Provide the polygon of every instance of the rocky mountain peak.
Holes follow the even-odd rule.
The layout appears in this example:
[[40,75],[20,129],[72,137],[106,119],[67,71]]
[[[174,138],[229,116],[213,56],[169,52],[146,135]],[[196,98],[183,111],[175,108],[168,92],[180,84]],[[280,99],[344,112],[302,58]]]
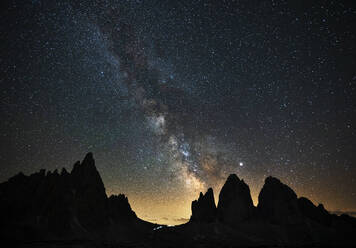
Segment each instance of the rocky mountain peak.
[[0,219],[6,223],[13,226],[22,225],[23,222],[36,233],[39,226],[41,230],[47,230],[40,235],[55,235],[58,237],[65,235],[73,235],[76,237],[81,237],[90,233],[105,230],[111,225],[115,225],[119,223],[123,220],[133,221],[137,218],[135,213],[131,209],[127,197],[123,195],[114,196],[107,198],[103,182],[95,166],[95,161],[92,153],[88,153],[80,164],[79,161],[75,163],[70,174],[63,168],[60,174],[57,169],[52,172],[43,170],[39,172],[27,176],[21,173],[11,178],[6,182],[0,184]]
[[193,201],[191,206],[192,214],[190,221],[201,222],[213,222],[216,218],[216,207],[214,197],[213,189],[211,188],[210,187],[204,195],[201,191],[198,200]]
[[63,176],[64,175],[68,175],[69,174],[65,168],[63,167],[61,171],[61,175]]
[[83,162],[77,161],[74,165],[71,173],[77,173],[77,171],[96,171],[95,161],[93,155],[94,154],[90,152],[86,154],[86,155],[82,161]]
[[82,165],[88,166],[95,167],[95,161],[93,157],[93,153],[92,152],[88,152],[90,153],[87,153],[82,162]]
[[252,216],[254,207],[250,193],[249,186],[242,180],[240,180],[236,174],[231,174],[227,179],[219,195],[219,201],[217,209],[218,218],[221,222],[229,224],[236,224],[242,221],[246,220]]
[[259,198],[258,209],[263,216],[267,217],[275,222],[282,223],[293,223],[299,221],[300,213],[298,208],[297,197],[296,193],[289,187],[281,182],[279,179],[270,176],[265,179],[265,183],[259,195],[258,200]]
[[71,177],[73,177],[73,180],[77,187],[82,188],[84,189],[88,187],[91,188],[96,188],[96,190],[94,191],[100,192],[102,196],[106,194],[105,191],[104,185],[100,175],[95,165],[95,161],[91,152],[88,152],[85,157],[81,163],[78,161],[75,163],[71,172]]

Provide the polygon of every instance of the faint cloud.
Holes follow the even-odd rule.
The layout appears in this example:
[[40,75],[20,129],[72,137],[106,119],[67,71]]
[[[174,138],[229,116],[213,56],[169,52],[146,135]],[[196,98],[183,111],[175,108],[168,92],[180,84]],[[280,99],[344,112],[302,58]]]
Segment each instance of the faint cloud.
[[159,220],[155,219],[151,219],[150,218],[146,219],[147,221],[152,222],[157,222]]
[[189,218],[176,218],[172,220],[175,220],[173,221],[180,222],[188,222],[189,220]]
[[349,215],[355,217],[356,217],[356,211],[345,211],[337,210],[335,211],[330,211],[330,213],[338,215],[340,215],[344,214]]

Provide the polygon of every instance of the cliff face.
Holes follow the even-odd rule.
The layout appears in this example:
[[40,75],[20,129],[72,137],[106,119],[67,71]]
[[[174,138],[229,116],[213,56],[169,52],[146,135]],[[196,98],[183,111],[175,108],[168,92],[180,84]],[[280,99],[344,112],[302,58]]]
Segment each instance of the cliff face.
[[25,238],[30,235],[33,239],[37,236],[54,237],[86,237],[94,235],[96,236],[109,228],[112,223],[116,223],[133,221],[137,219],[136,214],[132,211],[127,199],[124,195],[114,196],[107,198],[103,182],[95,166],[95,162],[92,153],[88,153],[80,164],[79,161],[75,163],[71,172],[69,173],[63,168],[60,175],[56,169],[54,172],[46,172],[42,170],[27,177],[21,173],[9,179],[7,182],[0,184],[0,212],[1,226],[3,230],[2,235],[18,238]]

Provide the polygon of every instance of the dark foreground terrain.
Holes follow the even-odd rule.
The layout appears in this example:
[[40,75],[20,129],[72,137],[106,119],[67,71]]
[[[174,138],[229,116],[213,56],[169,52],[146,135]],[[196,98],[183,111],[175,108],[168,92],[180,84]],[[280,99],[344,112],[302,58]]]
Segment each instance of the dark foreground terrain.
[[161,226],[139,219],[131,208],[126,195],[114,195],[107,197],[102,180],[95,166],[93,155],[89,152],[82,162],[75,163],[70,173],[64,169],[60,172],[48,172],[42,170],[29,176],[20,173],[0,185],[0,247],[196,247],[356,247],[356,219],[347,215],[338,216],[330,213],[320,204],[316,207],[308,198],[298,197],[292,189],[275,178],[268,177],[259,195],[259,203],[257,207],[253,206],[249,186],[234,174],[229,176],[219,195],[219,204],[215,205],[213,190],[211,188],[204,194],[200,193],[199,199],[192,202],[192,213],[190,221],[186,224],[174,227]]

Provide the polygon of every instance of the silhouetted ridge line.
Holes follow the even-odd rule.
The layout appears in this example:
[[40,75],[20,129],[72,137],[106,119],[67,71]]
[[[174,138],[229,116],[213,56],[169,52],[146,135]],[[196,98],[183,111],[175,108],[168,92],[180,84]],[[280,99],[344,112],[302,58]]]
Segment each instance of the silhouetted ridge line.
[[308,199],[304,197],[298,198],[296,194],[290,187],[283,183],[278,179],[271,176],[267,177],[259,195],[259,202],[257,207],[253,207],[249,186],[235,174],[230,174],[220,192],[218,205],[215,212],[214,205],[205,203],[208,198],[210,203],[214,198],[212,188],[204,196],[201,192],[198,199],[192,202],[192,215],[189,223],[197,228],[198,224],[202,229],[205,224],[214,223],[214,232],[227,232],[231,229],[225,229],[227,226],[248,234],[252,235],[256,238],[248,242],[249,245],[255,244],[254,240],[264,239],[263,244],[285,244],[296,245],[325,244],[329,245],[352,244],[356,244],[354,236],[352,233],[356,231],[356,219],[347,215],[337,216],[329,213],[321,203],[317,207]]
[[126,196],[122,194],[117,196],[113,195],[108,198],[105,192],[105,188],[100,175],[96,168],[94,159],[92,153],[88,153],[80,164],[78,160],[69,174],[64,167],[59,175],[57,169],[52,172],[41,170],[26,177],[22,172],[5,182],[0,184],[0,207],[1,231],[0,235],[8,239],[33,239],[74,238],[107,239],[118,238],[116,237],[110,237],[112,229],[116,229],[122,226],[131,226],[135,223],[141,223],[145,225],[143,221],[139,220],[136,215],[132,210]]
[[88,153],[83,160],[75,163],[70,173],[66,169],[50,171],[41,170],[28,176],[20,172],[6,182],[0,184],[0,241],[20,241],[33,242],[37,240],[49,242],[48,240],[89,240],[105,244],[109,243],[140,244],[137,246],[166,247],[191,247],[204,245],[233,247],[237,245],[242,246],[310,245],[355,246],[356,219],[347,215],[337,216],[328,212],[321,203],[317,207],[308,199],[304,197],[299,198],[291,188],[275,177],[267,177],[259,195],[259,203],[257,207],[253,207],[249,186],[235,174],[229,175],[220,192],[218,206],[215,205],[213,188],[209,188],[205,194],[201,192],[198,199],[191,203],[192,214],[189,222],[177,227],[163,227],[140,220],[132,209],[126,196],[122,194],[107,197],[102,179],[96,168],[93,153]]

